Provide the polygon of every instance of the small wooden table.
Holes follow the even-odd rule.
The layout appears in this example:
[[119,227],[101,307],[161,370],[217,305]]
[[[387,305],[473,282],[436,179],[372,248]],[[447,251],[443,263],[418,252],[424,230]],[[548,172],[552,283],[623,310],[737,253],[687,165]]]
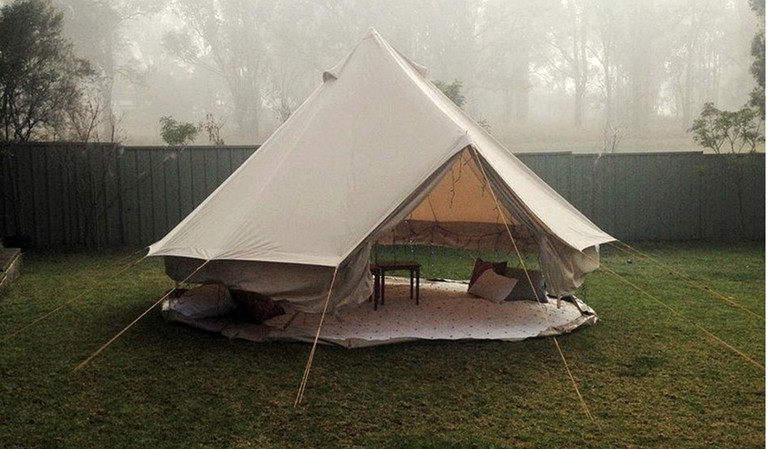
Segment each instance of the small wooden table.
[[372,263],[370,268],[371,272],[374,276],[374,309],[377,310],[379,302],[384,306],[385,292],[385,280],[384,276],[387,271],[409,271],[410,285],[410,298],[414,299],[414,279],[415,281],[415,294],[416,304],[419,305],[419,291],[420,263],[413,261],[380,261],[376,263]]

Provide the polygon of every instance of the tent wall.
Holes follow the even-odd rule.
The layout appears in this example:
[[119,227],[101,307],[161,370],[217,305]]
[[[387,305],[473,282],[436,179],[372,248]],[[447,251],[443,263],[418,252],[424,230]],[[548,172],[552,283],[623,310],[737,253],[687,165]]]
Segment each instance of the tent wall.
[[186,281],[192,283],[221,283],[229,287],[261,293],[277,300],[289,301],[295,309],[311,313],[322,312],[330,290],[329,311],[333,311],[364,302],[372,295],[373,288],[369,265],[371,247],[366,244],[353,253],[339,268],[331,291],[331,283],[334,278],[334,268],[324,266],[229,260],[212,260],[198,270],[205,261],[191,258],[171,256],[164,257],[165,269],[168,276],[177,281]]

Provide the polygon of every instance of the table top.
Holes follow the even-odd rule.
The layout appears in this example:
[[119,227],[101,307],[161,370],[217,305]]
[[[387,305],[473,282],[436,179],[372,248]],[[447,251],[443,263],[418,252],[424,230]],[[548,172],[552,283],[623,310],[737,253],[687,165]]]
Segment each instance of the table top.
[[379,261],[371,264],[371,268],[377,268],[385,270],[404,269],[413,269],[420,268],[420,263],[413,261]]

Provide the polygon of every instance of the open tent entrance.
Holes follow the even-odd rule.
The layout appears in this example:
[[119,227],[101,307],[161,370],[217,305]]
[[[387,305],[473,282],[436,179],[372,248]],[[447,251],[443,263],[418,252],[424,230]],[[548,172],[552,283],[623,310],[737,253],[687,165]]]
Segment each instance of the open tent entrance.
[[467,147],[427,181],[425,188],[408,203],[403,204],[400,211],[391,219],[385,222],[373,238],[377,244],[419,244],[441,246],[478,251],[513,251],[516,247],[519,252],[537,254],[538,248],[534,231],[521,220],[514,217],[499,201],[497,193],[493,192],[486,175],[490,168],[481,166],[476,152]]

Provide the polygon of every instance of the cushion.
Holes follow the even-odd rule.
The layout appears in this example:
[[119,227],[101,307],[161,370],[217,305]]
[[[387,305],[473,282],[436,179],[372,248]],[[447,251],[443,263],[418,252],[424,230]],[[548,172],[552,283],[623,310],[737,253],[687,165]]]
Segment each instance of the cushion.
[[543,303],[548,302],[546,297],[544,281],[541,271],[535,270],[527,270],[531,280],[536,288],[535,293],[532,288],[525,271],[520,268],[506,267],[504,273],[506,277],[514,278],[519,281],[506,300],[529,300],[536,301],[538,296],[538,300]]
[[499,304],[503,303],[513,290],[518,281],[517,279],[506,277],[497,273],[491,269],[487,269],[479,276],[475,283],[470,287],[468,292],[473,295],[486,299]]
[[506,261],[500,262],[488,262],[484,261],[480,258],[477,258],[474,266],[472,274],[469,281],[469,288],[471,288],[478,278],[482,275],[485,270],[491,269],[498,274],[503,275],[506,267]]
[[257,323],[261,323],[274,317],[285,314],[285,311],[282,306],[269,297],[255,292],[235,289],[230,290],[232,298],[237,306],[243,317],[250,321]]
[[[172,308],[176,311],[187,317],[195,319],[199,319],[215,317],[227,314],[235,308],[226,285],[212,283],[196,287],[185,291],[179,296],[172,300]],[[172,298],[178,292],[175,292],[171,295]]]

